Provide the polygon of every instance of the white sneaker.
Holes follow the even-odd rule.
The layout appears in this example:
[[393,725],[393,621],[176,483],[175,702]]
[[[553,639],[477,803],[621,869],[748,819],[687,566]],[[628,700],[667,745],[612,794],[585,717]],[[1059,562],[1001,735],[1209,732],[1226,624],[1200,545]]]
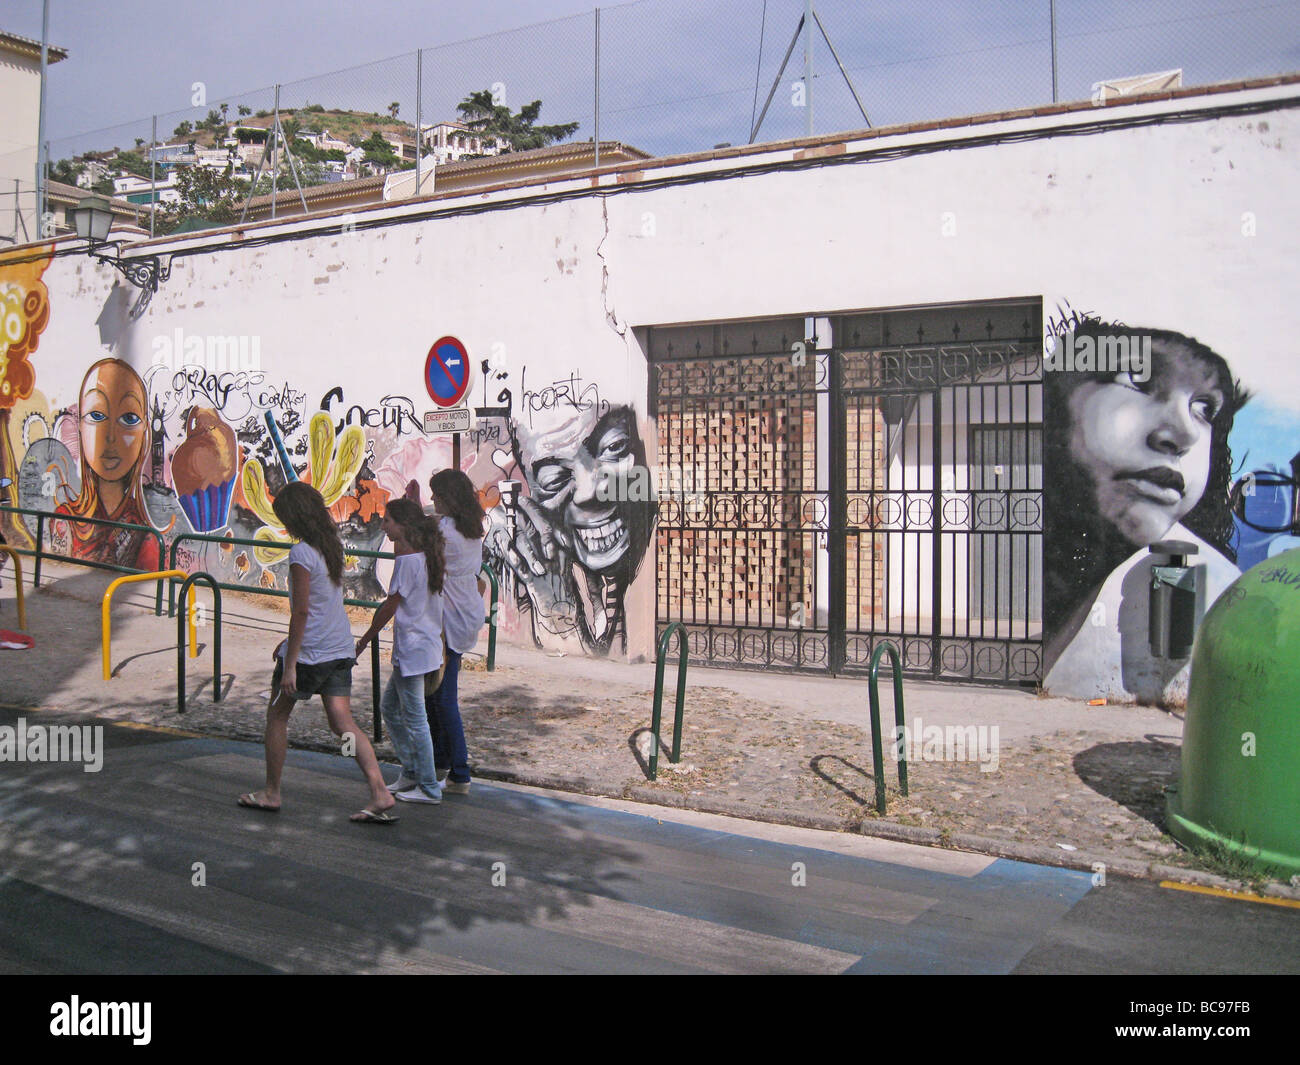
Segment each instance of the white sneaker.
[[386,786],[386,790],[391,793],[395,794],[401,791],[406,791],[416,787],[418,782],[415,778],[402,774],[395,782]]
[[441,804],[441,794],[432,797],[417,786],[413,786],[408,790],[395,792],[395,798],[404,802],[426,804]]

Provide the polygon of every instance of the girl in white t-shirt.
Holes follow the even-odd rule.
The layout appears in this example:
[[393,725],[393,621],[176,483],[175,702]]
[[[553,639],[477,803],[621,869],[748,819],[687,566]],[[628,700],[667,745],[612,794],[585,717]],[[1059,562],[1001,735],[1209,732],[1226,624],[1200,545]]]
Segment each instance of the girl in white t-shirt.
[[273,510],[289,534],[299,540],[289,551],[290,604],[291,612],[288,637],[275,650],[276,664],[265,732],[266,786],[262,791],[246,793],[238,799],[241,806],[277,813],[281,804],[280,783],[286,755],[288,721],[296,702],[320,694],[331,730],[339,737],[350,733],[355,742],[355,757],[370,786],[371,802],[350,819],[359,822],[386,824],[398,820],[387,812],[395,805],[384,784],[372,746],[363,731],[356,726],[350,711],[351,670],[356,657],[341,584],[344,554],[338,531],[318,491],[306,483],[294,481],[283,488],[273,501]]
[[382,528],[394,544],[396,557],[387,600],[376,612],[372,624],[354,647],[358,657],[391,619],[395,618],[392,660],[393,670],[381,700],[381,710],[402,767],[400,778],[387,789],[404,802],[439,803],[443,793],[437,778],[432,739],[424,707],[424,676],[438,671],[442,664],[444,541],[437,524],[425,516],[418,505],[403,498],[388,502]]
[[448,468],[435,474],[429,482],[435,512],[438,516],[445,542],[444,623],[447,665],[440,688],[425,701],[440,776],[447,774],[443,790],[449,794],[468,794],[471,782],[466,744],[458,700],[458,679],[462,656],[473,649],[485,620],[481,577],[483,533],[486,516],[472,483],[464,472]]

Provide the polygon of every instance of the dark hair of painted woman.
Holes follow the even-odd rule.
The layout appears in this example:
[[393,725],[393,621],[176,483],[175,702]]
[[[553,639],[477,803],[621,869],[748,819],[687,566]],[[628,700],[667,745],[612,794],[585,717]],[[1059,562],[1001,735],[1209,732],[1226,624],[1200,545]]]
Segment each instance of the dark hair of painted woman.
[[1228,442],[1235,414],[1249,398],[1220,354],[1192,338],[1173,331],[1088,321],[1073,325],[1074,339],[1109,337],[1150,338],[1151,364],[1144,373],[1064,370],[1044,373],[1046,421],[1045,480],[1044,622],[1048,639],[1094,596],[1114,568],[1143,547],[1162,539],[1178,523],[1235,563],[1230,492],[1232,458]]
[[440,512],[451,518],[458,532],[468,540],[481,539],[484,535],[486,514],[471,480],[464,472],[452,469],[444,469],[433,475],[429,483],[431,495],[438,501]]
[[436,594],[443,592],[445,565],[445,545],[443,536],[436,520],[428,517],[417,503],[405,498],[398,498],[387,501],[385,515],[401,526],[405,538],[410,547],[425,556],[428,586],[431,593]]
[[335,585],[342,582],[344,552],[337,528],[320,493],[306,482],[294,481],[286,485],[271,502],[274,512],[288,532],[296,538],[316,549],[324,559],[331,580]]

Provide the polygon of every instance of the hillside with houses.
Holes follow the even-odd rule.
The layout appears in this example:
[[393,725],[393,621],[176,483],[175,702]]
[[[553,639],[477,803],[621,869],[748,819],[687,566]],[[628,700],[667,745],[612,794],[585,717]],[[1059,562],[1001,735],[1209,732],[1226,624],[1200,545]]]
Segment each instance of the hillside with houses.
[[[538,148],[571,135],[578,123],[538,127],[539,102],[514,115],[504,108],[492,108],[489,93],[473,93],[459,106],[460,118],[416,126],[399,118],[400,104],[390,103],[387,114],[328,108],[315,104],[273,112],[223,104],[198,122],[182,121],[166,139],[151,145],[138,137],[132,147],[92,151],[51,165],[50,181],[135,204],[142,216],[155,210],[154,231],[160,234],[234,222],[246,201],[271,197],[272,190],[297,196],[298,190],[362,181],[420,169],[431,176],[436,167]],[[277,120],[282,137],[274,136]]]

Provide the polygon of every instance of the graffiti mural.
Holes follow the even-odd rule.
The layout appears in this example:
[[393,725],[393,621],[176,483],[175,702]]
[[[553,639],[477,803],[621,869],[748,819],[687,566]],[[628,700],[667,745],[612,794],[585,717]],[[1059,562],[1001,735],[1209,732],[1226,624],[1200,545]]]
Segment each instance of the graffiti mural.
[[1275,555],[1300,545],[1300,438],[1295,415],[1260,397],[1243,411],[1234,428],[1234,458],[1238,464],[1237,478],[1232,489],[1233,511],[1237,534],[1238,563],[1245,570]]
[[[31,360],[50,317],[50,307],[47,289],[41,278],[50,261],[49,256],[29,262],[7,263],[0,257],[0,480],[7,481],[10,492],[19,479],[18,461],[11,437],[11,422],[16,406],[32,397],[35,384],[35,370]],[[14,546],[31,547],[34,542],[25,524],[12,514],[0,515],[0,538]]]
[[1229,438],[1235,418],[1249,398],[1221,355],[1181,332],[1108,323],[1075,314],[1048,326],[1055,338],[1054,353],[1045,360],[1045,430],[1044,621],[1048,690],[1083,691],[1094,685],[1117,687],[1148,702],[1178,701],[1186,691],[1186,660],[1156,660],[1149,651],[1148,594],[1151,544],[1164,540],[1188,541],[1198,549],[1191,561],[1205,566],[1207,604],[1240,574],[1230,491],[1232,465]]
[[[269,376],[254,360],[221,367],[187,362],[189,347],[176,343],[139,370],[117,351],[126,333],[107,338],[99,355],[84,360],[75,396],[61,367],[64,394],[53,404],[35,389],[39,369],[29,359],[51,314],[39,265],[0,267],[0,301],[6,346],[0,350],[0,469],[17,504],[66,518],[93,517],[156,529],[165,542],[161,556],[153,535],[69,521],[46,522],[48,550],[138,570],[166,568],[171,549],[181,569],[210,571],[222,583],[286,590],[288,535],[274,515],[273,498],[293,479],[319,488],[345,541],[345,592],[354,599],[382,599],[384,564],[359,554],[386,548],[381,519],[386,501],[453,464],[451,436],[425,433],[418,401],[390,388],[354,393],[352,384]],[[600,491],[600,486],[640,483],[627,474],[646,467],[646,450],[634,409],[606,398],[599,383],[578,373],[537,373],[485,361],[474,393],[480,397],[478,421],[461,438],[460,467],[475,485],[491,521],[484,552],[502,580],[505,632],[527,633],[537,644],[603,654],[627,647],[625,598],[652,541],[654,500]],[[36,518],[8,518],[5,532],[34,540]],[[510,481],[520,488],[504,502],[499,486]]]
[[[61,486],[68,497],[57,505],[54,513],[74,517],[88,517],[149,527],[143,496],[142,472],[151,450],[148,394],[141,378],[129,364],[113,357],[94,362],[82,380],[75,416],[78,429],[79,483],[73,495],[73,485]],[[56,548],[76,558],[95,559],[121,566],[149,570],[159,569],[161,562],[156,539],[146,533],[86,523],[69,522],[52,524]]]
[[553,386],[524,400],[522,417],[510,422],[511,459],[527,491],[513,506],[501,505],[490,511],[491,526],[484,545],[521,613],[529,619],[533,638],[540,647],[548,637],[577,637],[583,650],[605,655],[617,642],[626,651],[624,596],[640,566],[653,533],[654,503],[607,488],[629,484],[631,470],[645,467],[645,450],[632,408],[602,401],[595,384],[579,388],[576,376],[561,390]]

